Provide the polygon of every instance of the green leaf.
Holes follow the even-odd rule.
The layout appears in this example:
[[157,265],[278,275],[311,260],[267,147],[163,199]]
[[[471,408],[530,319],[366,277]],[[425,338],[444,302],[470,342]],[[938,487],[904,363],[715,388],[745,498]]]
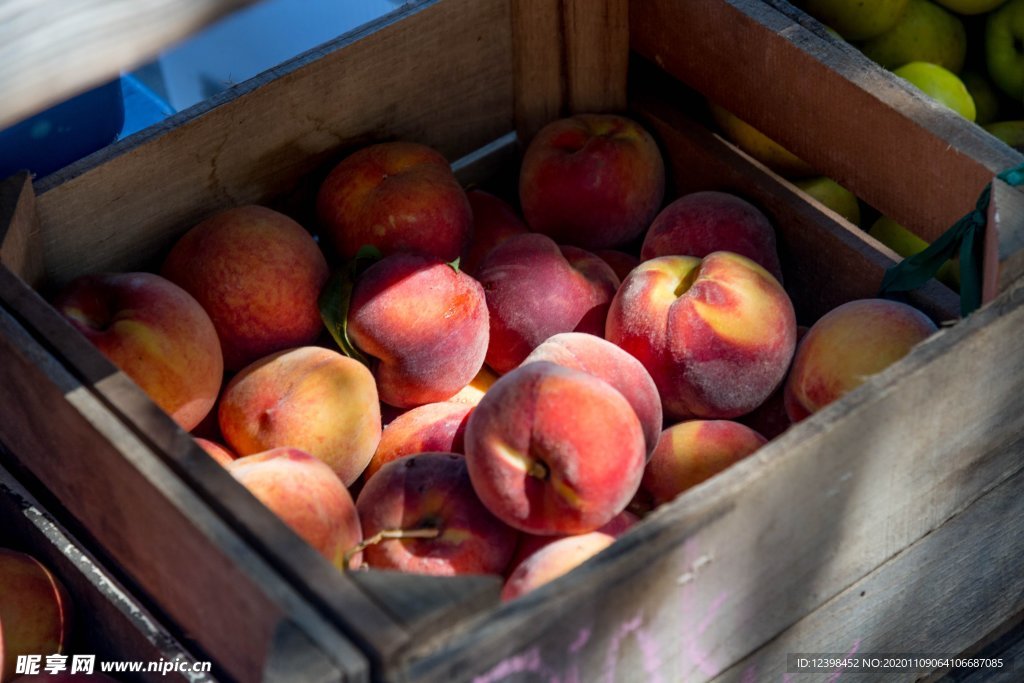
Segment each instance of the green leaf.
[[460,266],[461,256],[454,259],[455,260],[445,263],[449,266],[457,273],[460,271]]
[[369,367],[370,361],[349,338],[347,325],[352,294],[359,276],[371,265],[382,258],[380,250],[371,245],[364,245],[344,267],[332,275],[322,291],[318,300],[318,305],[322,321],[341,351],[347,356]]

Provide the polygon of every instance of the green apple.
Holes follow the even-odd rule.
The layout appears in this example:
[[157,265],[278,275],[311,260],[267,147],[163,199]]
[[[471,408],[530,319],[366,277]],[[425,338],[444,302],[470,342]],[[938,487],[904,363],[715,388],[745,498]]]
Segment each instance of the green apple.
[[1003,121],[993,122],[983,126],[985,130],[1008,145],[1021,152],[1024,153],[1024,120],[1009,120]]
[[976,111],[975,122],[981,125],[997,120],[999,116],[1000,104],[1000,97],[991,81],[984,75],[976,71],[965,71],[960,77],[975,103]]
[[799,5],[809,14],[836,31],[847,40],[864,40],[880,34],[892,28],[902,15],[906,8],[909,0],[803,0]]
[[[930,244],[889,217],[881,216],[871,227],[867,232],[873,237],[887,246],[904,259],[925,249]],[[935,277],[952,289],[959,289],[959,270],[958,261],[951,260],[942,265]]]
[[985,40],[985,52],[989,74],[995,84],[1008,95],[1018,102],[1024,97],[1024,0],[1009,0],[1004,5],[988,15],[986,23]]
[[832,179],[824,176],[795,181],[795,185],[821,203],[855,225],[860,223],[860,205],[855,195],[847,189]]
[[802,178],[817,175],[813,168],[779,144],[727,110],[709,101],[709,107],[716,123],[725,137],[749,155],[777,173],[788,178]]
[[953,11],[963,15],[974,15],[988,12],[998,7],[1007,0],[935,0],[940,4]]
[[912,62],[895,69],[893,73],[909,82],[934,100],[951,109],[970,121],[974,121],[976,116],[976,108],[972,98],[963,82],[952,72],[938,65],[925,62]]
[[911,0],[902,16],[891,29],[864,42],[861,46],[861,51],[872,60],[889,70],[910,62],[919,61],[937,64],[955,73],[959,73],[963,67],[967,50],[967,37],[964,25],[957,16],[928,0]]

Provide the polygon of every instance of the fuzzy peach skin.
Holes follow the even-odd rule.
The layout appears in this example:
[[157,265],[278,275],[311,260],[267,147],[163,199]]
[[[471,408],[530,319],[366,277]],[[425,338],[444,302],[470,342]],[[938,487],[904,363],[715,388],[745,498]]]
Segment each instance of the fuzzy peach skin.
[[624,509],[638,488],[646,459],[645,442],[640,422],[626,398],[608,383],[584,372],[539,360],[517,368],[497,381],[470,415],[465,434],[466,457],[473,485],[484,505],[507,524],[527,533],[544,535],[584,533],[601,527]]
[[606,262],[613,270],[620,281],[624,280],[629,273],[641,263],[641,259],[634,255],[620,250],[603,249],[595,251],[594,254]]
[[643,476],[642,487],[650,496],[655,506],[671,501],[684,491],[704,481],[751,454],[768,441],[763,436],[745,425],[729,420],[688,420],[674,425],[665,430]]
[[53,306],[107,358],[140,386],[148,396],[186,431],[195,428],[214,407],[223,377],[223,357],[214,324],[196,299],[176,284],[158,275],[141,272],[86,275],[71,281],[52,301]]
[[[523,533],[520,536],[516,551],[509,565],[509,574],[530,556],[542,548],[561,539],[568,538],[572,536],[558,535],[541,536]],[[639,516],[628,510],[624,510],[614,517],[607,523],[595,531],[617,538],[635,525],[640,520]]]
[[[785,405],[785,392],[786,380],[759,406],[749,413],[737,418],[737,420],[762,435],[767,439],[771,440],[785,432],[792,424]],[[797,325],[797,344],[796,348],[798,353],[801,340],[809,328],[803,325]]]
[[657,387],[647,371],[639,361],[621,348],[602,338],[590,334],[575,332],[555,334],[546,340],[528,355],[523,364],[544,360],[566,367],[582,371],[607,382],[624,396],[633,408],[643,429],[648,457],[653,451],[663,428],[663,418],[661,402]]
[[[516,531],[499,520],[484,507],[471,485],[464,457],[458,454],[433,452],[410,455],[386,464],[364,485],[356,501],[365,538],[370,542],[378,534],[382,534],[381,542],[368,545],[363,552],[363,560],[369,567],[435,575],[482,574],[503,574],[514,551],[518,535]],[[431,537],[415,538],[382,538],[393,532],[426,532]]]
[[218,409],[220,429],[228,445],[239,455],[250,455],[275,448],[288,446],[301,449],[327,463],[346,485],[352,485],[365,468],[380,441],[382,426],[376,385],[369,370],[360,363],[337,352],[322,347],[302,347],[273,354],[244,368],[225,387]]
[[249,205],[217,212],[194,227],[177,241],[165,259],[160,273],[193,295],[208,313],[220,339],[226,370],[237,370],[271,352],[313,343],[323,328],[316,301],[329,275],[325,258],[311,235],[300,225],[285,215],[265,207]]
[[777,250],[775,230],[763,212],[745,200],[730,193],[715,191],[700,191],[678,198],[663,209],[657,216],[646,233],[641,249],[641,261],[667,255],[681,255],[703,257],[715,251],[730,251],[751,259],[766,269],[781,283],[783,278]]
[[513,569],[503,586],[500,597],[503,603],[520,597],[567,573],[609,546],[615,541],[615,537],[598,531],[559,538],[537,550]]
[[828,312],[812,325],[800,343],[785,385],[785,406],[791,420],[796,422],[819,410],[857,387],[872,375],[880,372],[903,357],[916,345],[937,331],[937,326],[925,315],[908,304],[882,299],[861,299],[845,303]]
[[569,244],[588,249],[618,248],[640,236],[648,226],[660,207],[664,195],[665,179],[664,161],[653,138],[639,123],[620,116],[604,114],[581,114],[551,122],[538,132],[528,146],[521,166],[519,188],[520,201],[526,222],[532,230],[548,235],[560,244]]
[[484,365],[474,378],[473,380],[447,401],[451,402],[461,403],[472,406],[477,405],[485,393],[497,380],[499,376],[490,368]]
[[469,415],[475,406],[447,401],[423,405],[409,410],[396,418],[385,427],[379,444],[363,474],[364,480],[368,479],[386,463],[408,455],[426,452],[449,452],[461,454],[464,449],[464,434]]
[[355,504],[346,486],[326,463],[298,448],[281,447],[240,458],[225,466],[229,473],[303,539],[339,569],[345,567],[345,555],[363,540]]
[[490,338],[485,363],[502,375],[519,365],[533,349],[550,336],[561,332],[580,331],[602,336],[608,307],[620,282],[608,264],[589,252],[573,247],[560,247],[548,237],[538,234],[528,234],[510,238],[493,249],[482,264],[478,278],[484,289],[490,318]]
[[316,200],[316,211],[323,231],[340,257],[347,259],[354,257],[363,245],[374,245],[385,255],[401,251],[413,251],[432,255],[444,261],[451,261],[460,256],[468,244],[472,229],[472,214],[468,200],[444,156],[430,147],[417,143],[398,141],[370,145],[353,153],[338,163],[320,186]]
[[66,590],[52,572],[31,555],[0,547],[0,680],[9,681],[14,675],[18,655],[46,655],[62,653],[66,648],[71,631],[73,607]]
[[490,193],[480,190],[469,190],[466,194],[472,210],[473,220],[473,228],[470,242],[462,256],[459,266],[466,272],[475,276],[482,262],[491,249],[510,237],[528,232],[526,224],[513,207],[502,199]]
[[197,444],[212,458],[221,465],[225,467],[239,457],[223,445],[202,437],[194,437]]
[[373,358],[372,366],[381,400],[400,409],[449,399],[472,381],[483,366],[489,335],[489,323],[484,292],[478,281],[434,257],[421,254],[395,253],[370,266],[358,279],[352,292],[348,316],[348,333],[351,340],[362,352]]
[[753,261],[729,252],[714,252],[703,259],[686,256],[663,256],[645,262],[631,273],[617,293],[608,314],[606,338],[632,354],[647,368],[659,390],[665,415],[669,417],[734,418],[758,407],[782,382],[793,355],[797,325],[791,300],[776,279]]

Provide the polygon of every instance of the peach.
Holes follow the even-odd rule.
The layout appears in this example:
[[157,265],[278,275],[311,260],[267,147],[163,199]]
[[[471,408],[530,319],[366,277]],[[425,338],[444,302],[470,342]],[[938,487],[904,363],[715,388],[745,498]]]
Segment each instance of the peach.
[[421,254],[395,253],[370,266],[354,284],[348,314],[348,335],[357,349],[372,358],[371,364],[381,400],[396,407],[405,408],[446,400],[456,394],[475,377],[483,365],[488,343],[489,324],[484,291],[477,281],[434,257]]
[[538,361],[549,361],[565,367],[582,371],[607,382],[624,396],[632,407],[640,421],[644,434],[648,456],[653,451],[663,428],[663,419],[661,402],[657,387],[647,370],[638,360],[614,344],[600,337],[584,333],[568,332],[554,335],[543,342],[526,357],[522,364]]
[[624,280],[631,271],[640,264],[641,259],[634,255],[620,250],[604,249],[594,251],[594,254],[606,262],[613,270],[620,281]]
[[461,258],[460,265],[461,269],[470,274],[475,276],[482,262],[491,249],[510,237],[526,233],[528,228],[513,207],[495,195],[481,190],[468,190],[466,195],[472,210],[473,220],[473,228],[470,242]]
[[526,149],[521,167],[519,187],[520,202],[527,225],[533,230],[552,237],[558,244],[569,244],[588,249],[619,248],[640,236],[658,211],[664,194],[665,180],[664,162],[653,138],[640,124],[624,117],[606,114],[580,114],[551,122],[537,133]]
[[791,300],[776,279],[754,261],[730,252],[714,252],[702,259],[689,256],[664,256],[646,261],[633,271],[617,292],[608,314],[606,338],[635,356],[647,369],[659,390],[665,415],[672,417],[729,418],[740,416],[759,406],[782,382],[794,352],[797,325]]
[[223,445],[202,437],[194,437],[197,444],[212,458],[221,465],[225,467],[239,457]]
[[194,429],[214,407],[223,377],[223,357],[214,324],[196,299],[179,286],[158,275],[140,272],[86,275],[71,281],[53,300],[53,306],[104,355],[134,381],[151,399],[186,431]]
[[[749,413],[736,419],[768,439],[771,440],[785,432],[792,424],[785,405],[785,379],[782,384],[759,406]],[[797,325],[797,342],[796,349],[799,349],[800,341],[809,329],[805,326]]]
[[326,463],[298,448],[281,447],[237,459],[226,466],[231,475],[296,533],[329,561],[341,569],[345,567],[345,554],[356,547],[363,539],[355,504],[346,486]]
[[193,295],[208,313],[220,339],[226,370],[236,370],[272,352],[312,343],[320,334],[322,326],[317,299],[329,275],[326,261],[314,239],[303,227],[285,215],[265,207],[251,205],[229,209],[216,213],[194,227],[178,240],[165,259],[161,273]]
[[473,405],[451,402],[438,402],[416,407],[397,417],[384,428],[379,445],[364,472],[364,479],[368,479],[386,463],[404,456],[425,452],[445,452],[462,453],[464,448],[464,433],[469,414],[473,409]]
[[782,272],[777,251],[775,231],[769,220],[758,208],[741,198],[730,193],[714,191],[700,191],[678,198],[663,209],[656,217],[645,235],[640,254],[642,260],[669,255],[684,255],[702,258],[715,251],[730,251],[747,257],[761,265],[781,282]]
[[785,405],[790,418],[796,422],[819,410],[860,385],[866,378],[883,370],[906,355],[913,347],[937,331],[937,326],[924,314],[908,304],[884,299],[861,299],[845,303],[828,312],[812,325],[799,345],[785,387]]
[[472,229],[472,213],[466,196],[443,155],[428,146],[411,142],[398,141],[370,145],[349,155],[334,167],[320,187],[316,199],[316,211],[323,231],[341,258],[352,259],[363,245],[375,246],[385,255],[401,251],[413,251],[428,254],[447,262],[458,258],[468,244]]
[[729,420],[689,420],[673,425],[664,431],[652,457],[645,470],[641,487],[649,493],[655,506],[671,501],[682,492],[704,481],[751,454],[767,442],[766,438],[745,425]]
[[567,573],[608,547],[614,542],[615,537],[598,531],[560,538],[541,548],[521,562],[510,574],[504,585],[500,596],[502,601],[506,602],[522,596]]
[[45,655],[62,653],[66,649],[71,630],[72,607],[67,591],[50,570],[31,555],[0,547],[0,680],[10,681],[15,672],[18,655]]
[[561,332],[580,331],[602,336],[608,307],[620,283],[611,268],[599,258],[584,250],[567,246],[560,247],[548,237],[538,234],[527,234],[510,238],[492,250],[482,265],[478,277],[484,289],[490,318],[490,338],[486,358],[487,364],[501,375],[520,364],[533,349],[550,336]]
[[[516,550],[508,569],[513,570],[525,561],[528,557],[544,547],[561,539],[572,537],[564,535],[558,535],[542,536],[522,533]],[[617,538],[640,520],[639,516],[628,510],[623,510],[604,525],[595,531]]]
[[623,510],[639,487],[646,458],[644,435],[640,422],[626,398],[608,383],[584,372],[539,360],[522,366],[499,379],[470,415],[465,434],[466,457],[473,486],[484,505],[507,524],[527,533],[543,535],[584,533],[602,527]]
[[366,482],[356,502],[366,542],[362,559],[369,567],[435,575],[480,574],[503,574],[515,548],[518,533],[490,513],[479,500],[470,482],[465,458],[459,454],[431,452],[412,455],[387,463]]
[[447,400],[451,402],[461,403],[472,406],[477,405],[485,393],[494,383],[498,379],[498,375],[490,368],[484,365],[474,378],[456,394]]
[[229,446],[240,455],[250,455],[275,448],[288,446],[303,450],[327,463],[346,485],[352,484],[366,467],[380,440],[382,428],[377,390],[371,372],[360,363],[337,352],[319,347],[300,347],[273,354],[246,367],[227,384],[221,398],[218,414],[221,431]]

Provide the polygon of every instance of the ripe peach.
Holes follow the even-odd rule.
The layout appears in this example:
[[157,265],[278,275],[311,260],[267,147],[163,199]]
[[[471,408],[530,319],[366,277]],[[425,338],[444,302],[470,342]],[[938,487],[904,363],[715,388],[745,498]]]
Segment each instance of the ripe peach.
[[796,422],[817,411],[860,385],[866,378],[883,370],[904,356],[916,345],[937,331],[937,326],[925,315],[910,305],[885,299],[860,299],[843,304],[828,312],[812,325],[798,347],[785,387],[785,405],[790,418]]
[[342,259],[353,258],[363,245],[373,245],[386,255],[400,251],[413,251],[428,254],[447,262],[459,257],[468,244],[472,228],[472,213],[465,193],[452,172],[449,163],[439,152],[422,144],[399,141],[374,144],[354,152],[337,164],[321,185],[316,200],[316,210],[323,230]]
[[664,208],[653,221],[645,236],[641,249],[641,260],[668,255],[684,255],[702,258],[715,251],[728,251],[740,254],[758,263],[781,282],[782,274],[776,244],[775,231],[767,217],[757,208],[743,199],[730,193],[714,191],[703,191],[689,194],[677,199]]
[[226,466],[236,459],[238,456],[222,445],[211,440],[200,437],[194,437],[197,444],[211,457],[222,466]]
[[688,256],[663,256],[645,262],[631,273],[617,293],[608,314],[606,338],[638,358],[648,370],[659,390],[665,414],[672,417],[731,418],[743,415],[760,405],[782,382],[793,354],[796,336],[795,314],[790,299],[776,279],[752,260],[730,252],[714,252],[702,259]]
[[461,403],[472,406],[476,406],[485,394],[498,378],[498,375],[488,367],[484,365],[471,382],[464,387],[457,393],[447,400],[450,402]]
[[142,388],[150,398],[186,431],[195,428],[214,406],[223,376],[223,361],[220,345],[213,323],[198,301],[181,287],[158,275],[140,272],[86,275],[71,281],[53,300],[54,307],[103,354]]
[[521,596],[567,573],[612,544],[616,540],[613,536],[597,531],[560,538],[541,548],[515,567],[504,584],[501,594],[501,601],[506,602]]
[[[509,565],[509,571],[513,570],[533,554],[542,548],[561,539],[572,537],[564,535],[554,535],[542,536],[523,533],[520,537],[519,542],[512,560]],[[604,525],[595,531],[617,538],[638,522],[640,518],[630,510],[623,510]]]
[[325,558],[340,568],[344,567],[344,554],[362,542],[361,529],[354,502],[346,486],[326,463],[300,449],[281,447],[240,458],[225,466],[232,476]]
[[337,352],[319,347],[301,347],[273,354],[244,368],[225,387],[220,403],[218,416],[221,430],[229,446],[240,455],[250,455],[275,448],[289,446],[303,450],[327,463],[346,485],[353,484],[368,463],[381,438],[380,406],[374,380],[368,369],[360,363]]
[[13,677],[18,656],[60,654],[66,647],[71,630],[72,606],[66,590],[49,569],[31,555],[0,547],[0,680],[7,681]]
[[499,379],[470,415],[465,434],[466,457],[473,486],[485,506],[506,523],[524,532],[543,535],[584,533],[599,528],[624,509],[639,486],[646,458],[644,437],[640,422],[626,398],[608,383],[583,372],[542,360],[521,366]]
[[649,493],[655,506],[671,501],[682,492],[702,482],[754,452],[768,441],[763,436],[743,424],[727,420],[690,420],[675,424],[664,431],[643,476],[642,488]]
[[[749,413],[740,417],[736,420],[749,427],[770,441],[783,433],[792,425],[792,421],[787,412],[785,401],[785,381],[759,406]],[[797,345],[795,349],[799,349],[800,341],[809,329],[805,326],[797,325]]]
[[529,229],[512,206],[495,195],[479,190],[470,190],[466,194],[472,210],[473,220],[473,228],[470,242],[461,259],[460,268],[474,277],[478,271],[480,265],[491,249],[510,237],[526,233]]
[[602,336],[609,303],[620,283],[608,264],[589,252],[574,247],[560,246],[544,235],[532,233],[510,238],[492,250],[482,265],[478,277],[484,289],[490,317],[490,338],[486,358],[486,363],[501,375],[520,364],[533,349],[550,336],[561,332],[580,331]]
[[503,574],[516,546],[517,533],[490,513],[479,500],[471,484],[464,456],[450,453],[420,453],[389,462],[368,480],[358,496],[356,503],[367,544],[363,553],[363,561],[372,568],[393,569],[416,573],[438,575],[473,574]]
[[405,408],[449,399],[474,379],[483,365],[487,348],[489,324],[484,292],[478,281],[432,256],[410,253],[395,253],[370,266],[355,283],[348,313],[348,333],[355,346],[373,359],[372,365],[381,401],[397,407]]
[[283,214],[261,206],[243,206],[218,212],[197,225],[178,240],[163,262],[162,274],[192,294],[209,314],[221,343],[226,370],[237,370],[255,360],[276,351],[312,343],[320,334],[322,326],[317,299],[328,277],[328,264],[312,236],[300,225]]
[[623,251],[607,249],[594,251],[595,255],[605,261],[613,270],[621,282],[633,269],[640,264],[641,259],[629,253]]
[[527,147],[521,167],[519,189],[520,201],[526,221],[532,230],[550,236],[559,244],[569,244],[589,249],[615,248],[625,245],[642,234],[660,207],[664,192],[665,180],[664,163],[654,139],[639,123],[620,116],[603,114],[581,114],[552,122],[539,131]]
[[543,342],[526,357],[522,364],[544,360],[566,367],[582,371],[607,382],[624,396],[632,407],[640,421],[644,434],[648,456],[653,452],[663,427],[662,407],[657,387],[647,370],[639,361],[621,348],[602,338],[590,334],[575,332],[555,334]]
[[364,479],[368,479],[386,463],[404,456],[426,452],[450,452],[462,454],[464,447],[464,433],[469,414],[473,409],[473,405],[451,402],[439,402],[424,405],[411,409],[396,418],[384,428],[379,445],[364,472]]

